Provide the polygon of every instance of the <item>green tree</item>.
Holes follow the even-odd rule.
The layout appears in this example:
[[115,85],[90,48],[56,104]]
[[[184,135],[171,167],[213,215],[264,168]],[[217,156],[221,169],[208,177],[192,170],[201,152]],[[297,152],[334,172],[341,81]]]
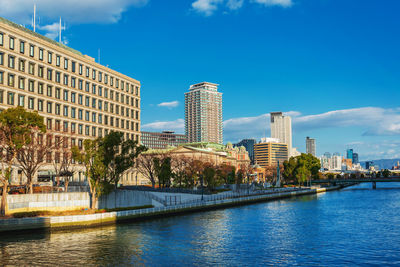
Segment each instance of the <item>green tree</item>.
[[12,171],[12,166],[16,159],[19,150],[32,142],[32,133],[36,131],[44,133],[46,129],[43,121],[43,117],[36,112],[28,112],[22,107],[15,108],[10,108],[5,110],[0,113],[0,143],[2,147],[2,150],[6,152],[6,155],[2,155],[1,159],[2,163],[2,167],[0,175],[0,182],[2,183],[3,189],[0,211],[2,215],[7,214],[7,192],[11,177]]
[[382,176],[386,178],[388,178],[390,176],[391,172],[387,169],[386,169],[382,171]]
[[157,178],[158,176],[159,188],[161,188],[170,187],[171,183],[172,174],[171,163],[171,158],[169,157],[164,157],[162,158],[156,157],[153,159],[154,163],[154,167]]
[[327,176],[328,180],[332,180],[335,179],[335,175],[333,173],[329,173]]
[[72,152],[73,158],[77,161],[81,163],[85,166],[85,176],[89,179],[89,183],[91,195],[91,208],[96,210],[96,206],[98,199],[101,195],[111,193],[113,186],[108,178],[107,180],[106,172],[107,168],[104,164],[104,153],[103,149],[100,145],[101,140],[97,139],[93,140],[88,139],[84,141],[84,150],[81,150],[76,146],[72,148]]
[[124,172],[133,167],[135,163],[135,159],[139,156],[140,153],[147,150],[146,146],[138,145],[137,141],[129,140],[124,140],[124,133],[112,131],[100,140],[101,151],[104,153],[103,158],[103,163],[106,168],[106,175],[112,184],[113,182],[116,188],[119,181]]
[[210,164],[206,164],[204,168],[202,173],[204,178],[204,182],[206,183],[207,187],[210,191],[214,189],[217,185],[216,172],[215,168]]
[[297,166],[297,159],[296,157],[292,157],[288,160],[284,161],[283,165],[284,167],[284,169],[282,173],[283,178],[287,181],[286,182],[292,181],[295,176],[295,170]]

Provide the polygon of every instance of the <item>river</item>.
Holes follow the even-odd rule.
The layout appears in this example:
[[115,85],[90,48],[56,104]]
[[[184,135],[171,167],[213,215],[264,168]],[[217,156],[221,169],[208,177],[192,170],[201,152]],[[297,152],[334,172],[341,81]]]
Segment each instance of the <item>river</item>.
[[0,236],[0,265],[47,265],[110,266],[132,265],[141,266],[191,266],[220,265],[228,266],[303,265],[343,266],[356,265],[400,265],[400,183],[377,183],[378,190],[371,190],[371,184],[358,185],[343,190],[314,195],[205,212],[194,213],[185,215],[99,228],[64,232],[42,233],[26,233]]

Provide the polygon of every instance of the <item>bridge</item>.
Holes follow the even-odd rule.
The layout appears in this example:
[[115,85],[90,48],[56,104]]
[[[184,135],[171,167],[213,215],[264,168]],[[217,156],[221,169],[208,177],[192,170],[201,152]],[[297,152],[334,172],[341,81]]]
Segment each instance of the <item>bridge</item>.
[[400,182],[400,176],[395,176],[391,177],[386,177],[388,178],[382,177],[378,178],[374,177],[366,178],[359,178],[351,179],[353,178],[345,179],[337,179],[317,180],[312,180],[311,183],[314,184],[322,184],[327,183],[335,185],[339,184],[358,183],[372,183],[373,189],[376,189],[376,183],[379,182]]

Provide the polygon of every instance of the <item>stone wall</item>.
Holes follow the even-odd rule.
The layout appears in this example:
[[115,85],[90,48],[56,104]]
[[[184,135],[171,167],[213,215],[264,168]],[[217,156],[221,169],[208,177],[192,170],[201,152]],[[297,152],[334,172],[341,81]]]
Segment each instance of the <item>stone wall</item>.
[[106,209],[120,208],[133,207],[138,206],[153,205],[152,199],[148,197],[145,193],[137,191],[127,190],[118,190],[113,192],[108,195],[101,196],[98,202],[98,208],[103,209],[108,208]]

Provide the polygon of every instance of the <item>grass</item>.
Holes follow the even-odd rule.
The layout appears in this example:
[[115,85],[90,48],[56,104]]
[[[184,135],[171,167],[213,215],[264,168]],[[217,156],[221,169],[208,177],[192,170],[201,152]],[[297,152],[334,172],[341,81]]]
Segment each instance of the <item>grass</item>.
[[108,209],[101,209],[97,210],[85,209],[66,211],[38,211],[20,212],[10,215],[14,218],[40,217],[51,216],[59,216],[80,215],[85,215],[89,214],[102,213],[115,211],[136,210],[141,209],[152,208],[155,206],[151,205],[147,205],[143,206],[139,206],[122,208]]

